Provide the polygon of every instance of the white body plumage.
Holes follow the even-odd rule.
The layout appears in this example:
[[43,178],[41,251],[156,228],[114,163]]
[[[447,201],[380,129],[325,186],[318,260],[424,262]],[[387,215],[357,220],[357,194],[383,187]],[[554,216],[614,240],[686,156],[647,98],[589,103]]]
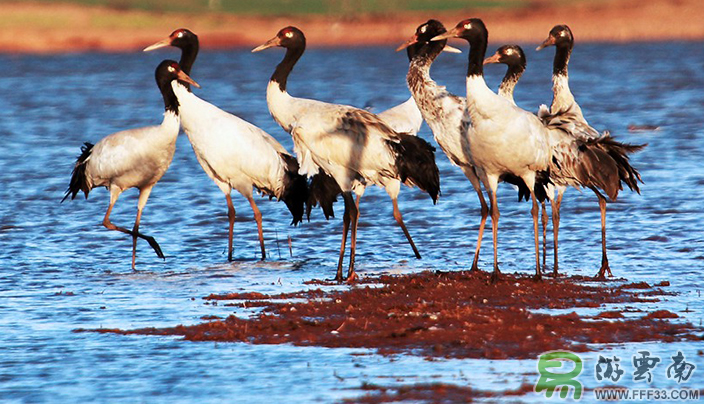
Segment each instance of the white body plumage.
[[194,95],[181,85],[175,85],[175,92],[180,102],[181,125],[187,135],[199,162],[206,173],[226,195],[233,189],[250,199],[253,194],[253,186],[279,198],[282,196],[284,186],[283,179],[286,166],[280,155],[288,153],[273,137],[258,127],[207,102]]
[[396,132],[415,135],[419,132],[423,122],[423,117],[416,103],[416,102],[412,95],[408,100],[396,106],[381,112],[376,115],[392,128]]
[[[396,133],[372,114],[354,107],[300,98],[292,97],[285,91],[280,90],[278,82],[270,81],[267,88],[267,101],[270,111],[276,122],[292,135],[296,154],[299,160],[301,174],[312,176],[321,168],[335,179],[343,192],[353,191],[360,196],[367,184],[374,184],[384,187],[388,180],[396,178],[397,174],[394,167],[395,157],[385,141],[393,138]],[[363,128],[347,127],[347,117],[351,117],[350,124],[355,125],[356,119],[368,124]]]
[[[523,178],[537,171],[546,169],[551,155],[548,143],[548,131],[536,116],[517,107],[509,101],[490,90],[481,76],[471,76],[467,78],[467,106],[474,129],[470,134],[470,145],[474,162],[490,177],[497,179],[503,173],[508,172]],[[534,184],[526,182],[531,190]]]
[[175,152],[175,145],[179,129],[179,116],[167,110],[161,125],[126,130],[114,133],[105,137],[94,145],[90,156],[86,162],[86,179],[91,189],[98,186],[116,187],[121,191],[134,187],[141,189],[156,184],[162,177],[170,165]]

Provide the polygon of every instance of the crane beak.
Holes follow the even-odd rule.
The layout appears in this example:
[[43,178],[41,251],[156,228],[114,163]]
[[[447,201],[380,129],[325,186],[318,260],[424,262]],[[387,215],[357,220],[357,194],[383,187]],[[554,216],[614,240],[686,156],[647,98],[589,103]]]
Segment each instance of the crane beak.
[[447,45],[446,44],[442,51],[445,52],[459,54],[463,53],[462,52],[460,49]]
[[[396,52],[400,51],[414,44],[418,43],[418,39],[416,35],[413,36],[413,37],[406,42],[400,45],[396,50]],[[458,49],[448,45],[444,45],[446,46],[442,49],[443,52],[454,53],[462,53],[462,51]]]
[[251,50],[252,53],[261,51],[272,47],[279,46],[280,44],[280,40],[278,36],[269,40],[263,44]]
[[157,49],[169,46],[171,46],[171,37],[168,37],[147,47],[143,49],[143,52],[148,52]]
[[490,57],[485,59],[483,62],[484,65],[489,64],[496,63],[500,63],[500,55],[497,53],[496,53]]
[[400,51],[407,48],[412,45],[418,43],[418,40],[417,35],[415,35],[407,41],[402,44],[397,48],[396,47],[396,52]]
[[184,72],[180,70],[177,73],[177,78],[180,80],[190,84],[198,88],[202,87],[189,76]]
[[456,27],[451,30],[444,33],[436,36],[431,39],[430,41],[438,41],[456,37],[459,35],[459,29]]
[[543,43],[536,48],[536,51],[539,51],[546,47],[553,45],[555,45],[556,40],[555,37],[551,36],[549,36]]

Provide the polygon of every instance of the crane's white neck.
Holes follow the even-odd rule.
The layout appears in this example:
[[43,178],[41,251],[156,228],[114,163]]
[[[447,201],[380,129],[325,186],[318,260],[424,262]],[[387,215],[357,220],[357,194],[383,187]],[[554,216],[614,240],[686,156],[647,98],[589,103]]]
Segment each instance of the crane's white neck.
[[482,106],[493,102],[496,96],[496,95],[487,85],[484,79],[483,75],[471,75],[466,77],[467,103],[467,107],[473,121],[479,116],[488,116],[485,114],[481,113]]
[[191,92],[192,91],[181,83],[176,83],[173,87],[175,93],[179,100],[179,113],[181,121],[181,126],[191,140],[200,124],[206,120],[208,115],[212,113],[212,105],[201,99]]
[[162,122],[162,126],[166,126],[171,127],[175,125],[177,128],[180,124],[180,117],[178,113],[170,110],[165,110],[164,115],[163,121]]
[[409,71],[407,75],[407,83],[410,91],[423,117],[430,127],[435,137],[440,130],[448,118],[443,111],[443,102],[440,102],[441,98],[450,95],[445,88],[437,84],[432,78],[429,73],[431,65],[427,60],[422,60],[418,58],[414,58],[409,67]]
[[571,92],[569,85],[569,79],[567,73],[563,74],[557,74],[552,76],[553,86],[553,101],[551,107],[551,112],[555,113],[561,109],[566,109],[575,102],[574,96]]
[[508,100],[515,105],[514,95],[514,91],[517,80],[508,79],[510,80],[504,79],[501,84],[499,88],[498,94],[504,98]]
[[270,113],[276,122],[285,130],[290,133],[295,125],[296,112],[292,104],[293,98],[284,90],[282,90],[280,84],[276,81],[272,80],[268,82],[267,91],[267,103]]
[[514,98],[514,91],[517,83],[525,70],[525,64],[519,63],[514,64],[510,64],[504,77],[500,85],[498,93],[499,95],[508,100],[513,104],[516,105]]

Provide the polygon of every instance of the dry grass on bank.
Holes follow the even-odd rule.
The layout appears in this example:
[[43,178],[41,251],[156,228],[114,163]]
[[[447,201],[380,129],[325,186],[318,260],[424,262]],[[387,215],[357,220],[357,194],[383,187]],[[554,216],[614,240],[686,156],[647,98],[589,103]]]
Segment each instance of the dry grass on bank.
[[629,0],[565,2],[543,0],[505,8],[487,8],[461,11],[388,13],[347,17],[324,15],[260,16],[205,12],[197,13],[144,11],[68,4],[26,3],[0,3],[0,51],[14,53],[51,53],[93,51],[135,51],[165,36],[178,27],[187,27],[198,33],[204,48],[252,47],[271,37],[283,26],[296,25],[305,31],[311,46],[325,46],[379,44],[392,45],[401,42],[411,36],[417,26],[429,18],[437,18],[449,26],[466,17],[482,17],[488,25],[491,41],[504,42],[535,43],[543,40],[553,25],[560,23],[570,24],[579,42],[596,41],[622,42],[635,41],[704,40],[704,9],[698,0]]

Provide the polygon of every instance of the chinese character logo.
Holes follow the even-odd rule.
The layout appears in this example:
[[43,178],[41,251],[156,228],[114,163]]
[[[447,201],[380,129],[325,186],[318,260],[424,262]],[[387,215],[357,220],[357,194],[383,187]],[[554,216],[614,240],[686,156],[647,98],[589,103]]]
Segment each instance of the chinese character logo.
[[690,377],[696,368],[694,364],[686,362],[684,356],[681,351],[677,351],[677,355],[671,357],[674,362],[667,368],[667,372],[666,374],[668,379],[675,379],[679,385],[683,380],[686,382]]
[[[557,351],[543,353],[539,358],[537,366],[540,376],[534,388],[535,393],[545,392],[546,399],[552,397],[556,389],[560,388],[560,397],[566,399],[571,386],[573,390],[573,399],[578,400],[582,397],[583,384],[575,378],[581,373],[583,366],[581,358],[572,352]],[[574,365],[571,371],[565,372],[570,366],[570,362]],[[551,371],[552,367],[563,372],[557,373]]]
[[595,376],[598,381],[606,380],[610,380],[613,382],[617,382],[625,372],[621,369],[619,367],[620,358],[614,355],[613,358],[606,358],[600,355],[595,368]]
[[649,351],[639,351],[640,357],[635,354],[632,358],[633,365],[635,369],[633,376],[633,381],[638,381],[647,380],[647,384],[652,382],[652,374],[650,371],[654,369],[661,360],[659,357],[653,356],[651,357]]

